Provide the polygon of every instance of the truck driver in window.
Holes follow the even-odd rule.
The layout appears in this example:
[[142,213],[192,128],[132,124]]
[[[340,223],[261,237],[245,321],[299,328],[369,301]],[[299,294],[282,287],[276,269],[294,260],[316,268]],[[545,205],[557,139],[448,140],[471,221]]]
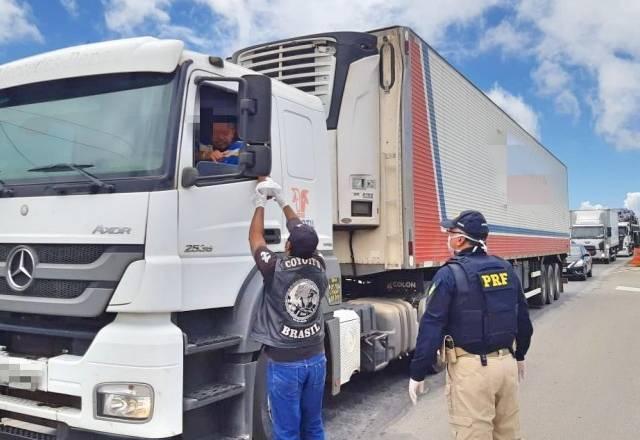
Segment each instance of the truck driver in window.
[[210,133],[211,144],[200,144],[198,158],[200,160],[209,161],[233,165],[238,165],[240,149],[244,144],[237,137],[235,118],[229,117],[218,117],[213,120]]

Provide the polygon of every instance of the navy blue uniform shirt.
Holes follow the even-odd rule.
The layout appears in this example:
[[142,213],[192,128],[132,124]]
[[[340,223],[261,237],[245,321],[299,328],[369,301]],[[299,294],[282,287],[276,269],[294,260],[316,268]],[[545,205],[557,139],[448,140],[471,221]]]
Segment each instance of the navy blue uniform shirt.
[[[421,320],[415,351],[410,368],[410,376],[413,380],[422,381],[426,375],[438,373],[434,368],[436,362],[437,350],[441,348],[444,337],[447,333],[448,316],[452,298],[456,295],[456,285],[454,276],[449,266],[444,266],[436,273],[429,291],[426,310]],[[529,315],[528,305],[519,280],[516,276],[517,288],[521,293],[518,300],[517,332],[516,339],[517,348],[515,356],[518,361],[523,361],[529,347],[533,330]],[[472,353],[489,353],[498,349],[507,347],[484,347],[481,342],[472,346],[462,348]],[[484,251],[477,247],[474,253],[471,247],[460,252],[459,255],[466,255],[471,258],[475,255],[485,255]]]

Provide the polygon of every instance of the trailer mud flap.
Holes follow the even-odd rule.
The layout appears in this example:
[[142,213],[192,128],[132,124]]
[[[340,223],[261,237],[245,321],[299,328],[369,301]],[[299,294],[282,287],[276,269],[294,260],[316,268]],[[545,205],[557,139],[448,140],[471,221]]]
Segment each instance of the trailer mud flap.
[[341,369],[340,348],[340,326],[339,319],[335,318],[325,320],[325,331],[326,335],[325,342],[329,346],[325,347],[327,354],[328,365],[327,378],[331,384],[331,394],[334,396],[340,393],[341,382],[340,373]]

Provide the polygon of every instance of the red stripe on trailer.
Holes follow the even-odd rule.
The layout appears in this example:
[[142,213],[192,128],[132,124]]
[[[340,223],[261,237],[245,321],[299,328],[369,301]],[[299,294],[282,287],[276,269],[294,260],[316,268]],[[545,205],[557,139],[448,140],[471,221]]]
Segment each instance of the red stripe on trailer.
[[490,234],[488,238],[487,244],[490,254],[499,256],[505,258],[513,258],[525,255],[544,255],[568,253],[570,240],[565,238],[534,237],[528,236],[512,236],[494,235]]
[[445,261],[448,257],[446,242],[446,234],[441,233],[438,203],[436,177],[434,169],[433,154],[425,89],[425,79],[423,67],[422,56],[429,56],[422,53],[421,45],[413,38],[410,44],[410,60],[412,128],[414,212],[414,247],[415,259],[417,264],[427,261]]

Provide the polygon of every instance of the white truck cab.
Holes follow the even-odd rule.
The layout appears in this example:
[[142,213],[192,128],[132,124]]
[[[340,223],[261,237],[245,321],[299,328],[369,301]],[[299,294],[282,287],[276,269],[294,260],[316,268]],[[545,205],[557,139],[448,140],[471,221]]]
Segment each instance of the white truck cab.
[[[137,38],[68,48],[0,66],[0,332],[1,358],[19,369],[19,374],[0,374],[0,414],[7,429],[28,429],[61,438],[86,433],[99,437],[126,436],[152,438],[197,437],[203,434],[238,436],[249,430],[257,346],[245,340],[261,285],[247,241],[256,175],[269,175],[283,184],[300,217],[314,225],[320,236],[320,247],[334,271],[331,217],[319,215],[332,210],[324,110],[320,99],[219,59],[186,51],[181,41]],[[200,144],[211,144],[212,124],[219,118],[234,121],[243,147],[237,164],[221,164],[199,159]],[[266,239],[275,251],[283,251],[287,233],[281,211],[274,203],[266,208]],[[220,405],[234,409],[225,414]]]

